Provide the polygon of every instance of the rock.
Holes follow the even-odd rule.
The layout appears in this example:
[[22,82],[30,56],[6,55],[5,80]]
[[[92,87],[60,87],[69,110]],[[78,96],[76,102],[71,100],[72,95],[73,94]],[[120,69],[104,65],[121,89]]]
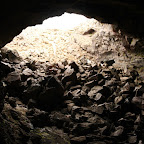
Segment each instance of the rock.
[[26,69],[22,71],[22,76],[21,76],[23,80],[25,80],[33,75],[33,71],[31,69],[27,68]]
[[40,144],[59,144],[57,143],[62,144],[70,144],[70,141],[67,135],[68,134],[66,134],[61,130],[55,128],[45,127],[43,128],[38,128],[31,132],[31,134],[30,139],[31,143]]
[[16,83],[21,81],[21,77],[19,72],[15,71],[10,73],[9,73],[7,77],[6,76],[6,81],[9,83]]
[[57,77],[53,76],[51,76],[47,78],[46,85],[45,85],[43,90],[38,97],[38,101],[40,106],[42,105],[48,108],[49,109],[54,107],[59,103],[62,101],[62,97],[64,93],[64,89],[62,84]]
[[95,104],[91,106],[91,111],[98,114],[103,114],[104,109],[105,109],[103,104],[97,105],[96,106]]
[[137,136],[135,135],[133,136],[129,136],[128,138],[128,142],[131,144],[132,142],[132,144],[137,142]]
[[4,99],[6,95],[6,90],[5,86],[3,82],[0,82],[0,113],[3,109],[4,103]]
[[103,103],[105,99],[105,98],[101,93],[97,93],[95,97],[94,96],[94,100],[98,103]]
[[137,106],[137,107],[142,108],[142,98],[140,97],[135,97],[137,96],[133,97],[131,102]]
[[2,113],[1,115],[0,113],[0,133],[1,143],[5,144],[6,143],[16,144],[21,143],[27,143],[29,139],[29,132],[33,129],[33,125],[32,125],[27,117],[22,112],[17,110],[18,109],[14,109],[7,104],[6,104]]
[[73,86],[69,89],[73,91],[74,90],[81,89],[82,86],[80,85],[75,85],[77,86]]
[[86,144],[86,137],[84,136],[80,136],[78,137],[74,137],[70,139],[71,144]]
[[69,67],[65,70],[64,75],[63,79],[62,77],[62,82],[65,86],[66,82],[72,81],[73,84],[75,84],[77,80],[76,71],[75,73],[74,69],[72,69]]
[[28,103],[29,99],[32,99],[38,102],[38,97],[42,89],[43,88],[39,85],[41,84],[34,84],[30,85],[25,91],[24,89],[22,100],[23,98],[24,103]]
[[74,103],[71,103],[67,104],[68,113],[69,111],[70,113],[72,109],[75,104]]
[[65,123],[69,123],[70,121],[70,117],[67,117],[67,115],[65,115],[58,111],[55,111],[51,112],[50,116],[49,114],[50,120],[51,125],[56,126],[59,128],[63,128]]
[[63,65],[62,62],[59,62],[58,65],[59,68],[64,71],[65,67],[64,63]]
[[124,128],[123,126],[118,126],[117,128],[116,126],[114,133],[113,131],[112,136],[117,137],[121,136],[123,134]]
[[22,58],[21,58],[16,50],[8,50],[7,52],[8,60],[11,62],[16,63],[20,63],[22,60]]
[[134,79],[138,76],[139,76],[138,72],[136,70],[132,70],[130,73],[130,74]]
[[26,114],[27,114],[27,116],[30,120],[34,127],[41,127],[48,126],[50,123],[49,114],[47,112],[39,110],[40,109],[34,108],[32,108],[28,110]]
[[108,66],[112,66],[115,62],[113,59],[111,60],[105,61],[105,62]]
[[75,134],[84,135],[88,133],[92,132],[92,123],[85,122],[83,123],[79,123],[76,125],[75,126],[73,129],[72,133]]
[[13,71],[14,71],[14,70],[10,64],[5,62],[2,62],[1,60],[0,65],[0,79],[3,77],[7,76],[7,74]]
[[79,66],[73,61],[68,65],[71,66],[72,69],[74,69],[74,71],[78,72],[79,70]]
[[94,80],[92,81],[87,82],[83,85],[90,88],[91,88],[95,86],[96,84],[96,82]]
[[87,79],[90,81],[94,80],[97,81],[101,81],[99,80],[103,79],[103,75],[101,74],[97,74],[93,75]]
[[29,109],[32,108],[36,107],[37,106],[37,102],[34,100],[33,99],[29,99],[28,104],[27,104]]
[[91,88],[90,92],[88,94],[89,97],[91,98],[95,97],[97,93],[101,91],[103,88],[104,87],[98,86],[93,86],[95,87]]
[[123,97],[121,96],[119,96],[114,99],[115,104],[119,104],[122,103],[123,99]]

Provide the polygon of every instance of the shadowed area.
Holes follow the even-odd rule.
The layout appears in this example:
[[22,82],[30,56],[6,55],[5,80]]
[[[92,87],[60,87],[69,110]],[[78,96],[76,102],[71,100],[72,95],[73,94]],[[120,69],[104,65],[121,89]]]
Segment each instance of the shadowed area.
[[19,34],[22,30],[28,26],[33,25],[40,23],[45,19],[52,16],[60,15],[66,11],[84,14],[89,17],[99,18],[100,20],[109,22],[110,23],[118,23],[119,27],[123,29],[126,32],[128,32],[135,35],[143,36],[144,28],[143,29],[144,20],[143,22],[144,12],[141,1],[117,0],[100,0],[102,1],[94,0],[68,0],[70,1],[60,0],[62,1],[56,0],[51,1],[49,0],[39,0],[33,1],[35,0],[29,0],[31,1],[26,0],[18,3],[15,1],[10,1],[2,2],[0,12],[0,47],[4,46],[7,42],[11,41],[13,37]]

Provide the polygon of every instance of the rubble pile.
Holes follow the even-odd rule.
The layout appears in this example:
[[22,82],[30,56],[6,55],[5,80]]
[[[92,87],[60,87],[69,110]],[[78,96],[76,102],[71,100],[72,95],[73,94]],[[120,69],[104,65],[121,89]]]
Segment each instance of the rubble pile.
[[142,144],[144,136],[144,114],[143,110],[144,92],[144,83],[139,78],[139,73],[135,70],[125,72],[123,69],[114,68],[115,60],[113,59],[93,64],[86,61],[82,61],[78,64],[73,61],[64,61],[52,64],[45,62],[26,60],[22,59],[17,52],[3,48],[1,49],[0,62],[0,137],[1,143],[8,144],[43,144],[48,143],[57,144],[55,143],[64,144],[115,144],[113,143],[122,144]]

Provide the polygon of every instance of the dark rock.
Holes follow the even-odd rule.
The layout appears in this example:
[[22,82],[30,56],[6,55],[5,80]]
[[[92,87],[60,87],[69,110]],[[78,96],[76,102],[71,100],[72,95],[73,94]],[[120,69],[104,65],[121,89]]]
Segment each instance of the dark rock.
[[69,111],[70,113],[72,109],[75,104],[74,103],[71,103],[67,104],[68,113]]
[[65,67],[64,63],[63,65],[62,62],[59,62],[58,65],[58,67],[64,71]]
[[38,97],[42,89],[40,85],[41,84],[34,84],[30,85],[25,91],[24,89],[23,96],[22,98],[25,103],[28,103],[29,99],[32,99],[38,101]]
[[3,109],[4,103],[4,99],[6,95],[6,90],[5,86],[3,82],[0,82],[0,113]]
[[92,112],[99,114],[103,114],[104,108],[105,110],[104,104],[97,105],[93,104],[95,105],[92,105],[90,109],[91,109]]
[[95,87],[91,88],[90,92],[88,94],[89,97],[91,98],[95,97],[97,93],[101,91],[103,88],[104,87],[98,86],[93,86]]
[[115,62],[114,60],[107,60],[109,61],[105,61],[105,62],[108,66],[112,66]]
[[84,135],[93,131],[92,130],[91,127],[92,129],[92,123],[85,122],[83,123],[79,123],[76,125],[75,126],[73,129],[72,133],[75,134]]
[[61,102],[63,97],[64,91],[63,85],[62,84],[57,77],[53,76],[51,76],[47,78],[46,83],[43,90],[38,97],[38,101],[40,106],[43,105],[43,106],[49,108],[47,109],[55,107],[57,104]]
[[113,131],[112,136],[117,137],[121,136],[123,134],[124,128],[123,126],[118,126],[117,128],[116,126],[114,133]]
[[15,71],[10,73],[9,73],[7,77],[6,76],[6,81],[9,83],[16,83],[21,81],[21,77],[19,72]]
[[95,97],[94,96],[94,100],[98,103],[103,103],[105,99],[105,98],[101,93],[97,93]]
[[99,80],[103,79],[103,75],[101,74],[97,74],[93,75],[87,79],[90,81],[94,80],[97,81],[101,81]]
[[137,106],[137,107],[142,108],[142,97],[133,97],[131,102]]
[[68,65],[72,67],[71,68],[75,70],[77,73],[79,71],[79,67],[74,61],[72,62]]
[[0,79],[3,77],[7,76],[7,74],[13,71],[14,71],[14,70],[10,64],[5,62],[2,62],[1,60],[0,65]]
[[74,69],[72,69],[69,67],[65,70],[64,75],[63,79],[62,77],[62,82],[65,86],[66,82],[72,81],[73,84],[75,84],[77,80],[76,71],[75,73]]
[[5,144],[8,143],[14,144],[23,143],[21,144],[27,143],[27,142],[29,138],[29,133],[33,128],[33,127],[29,120],[22,111],[19,110],[21,109],[14,109],[8,105],[5,105],[4,109],[2,113],[1,115],[0,113],[0,133],[1,143]]
[[73,86],[69,89],[71,90],[72,90],[72,91],[77,89],[81,89],[82,86],[80,85],[75,85],[77,86]]
[[91,88],[95,86],[96,84],[97,83],[93,80],[94,81],[90,81],[84,84],[84,86]]
[[74,137],[70,139],[71,144],[86,144],[86,137],[84,136],[80,136],[78,137]]
[[132,70],[130,73],[130,74],[134,79],[138,76],[139,76],[138,72],[136,70]]
[[20,63],[22,60],[22,58],[21,58],[16,50],[8,50],[7,53],[6,53],[9,61],[15,63]]
[[31,108],[33,109],[29,109],[27,112],[27,116],[30,120],[31,122],[34,126],[35,127],[41,127],[50,125],[49,114],[47,112],[43,111],[40,110],[36,108]]
[[132,144],[137,142],[137,136],[135,135],[133,136],[129,136],[128,138],[128,142],[131,144],[132,142]]
[[114,101],[116,103],[114,104],[119,104],[123,102],[123,97],[121,96],[117,96],[119,97],[116,97]]
[[37,106],[37,102],[34,100],[33,99],[29,99],[28,104],[27,104],[29,109],[32,108],[36,107]]
[[70,122],[70,118],[68,117],[66,117],[68,116],[63,114],[60,112],[55,111],[51,112],[52,113],[48,116],[50,117],[50,122],[53,126],[57,126],[59,128],[63,128],[63,127],[65,123],[69,123]]
[[70,141],[67,135],[68,134],[66,134],[61,130],[55,128],[45,127],[43,128],[38,128],[31,132],[31,137],[30,139],[32,143],[39,144],[58,144],[56,143],[63,144],[70,144]]
[[21,74],[22,80],[26,81],[25,80],[33,75],[33,71],[31,69],[27,68],[26,69],[22,71],[22,76]]

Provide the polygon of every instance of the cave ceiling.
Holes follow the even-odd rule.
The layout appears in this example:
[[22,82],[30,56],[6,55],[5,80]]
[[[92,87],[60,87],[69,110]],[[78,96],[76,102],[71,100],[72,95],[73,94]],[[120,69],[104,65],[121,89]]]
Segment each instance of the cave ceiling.
[[144,10],[141,2],[137,0],[132,1],[128,0],[73,0],[68,0],[70,1],[62,0],[32,0],[18,1],[20,2],[13,0],[15,1],[7,1],[1,2],[0,17],[0,47],[2,47],[9,42],[25,28],[28,26],[36,25],[37,24],[42,23],[43,20],[49,17],[50,17],[63,14],[65,12],[70,12],[79,13],[84,15],[88,17],[92,17],[97,19],[103,22],[110,23],[118,24],[121,29],[125,32],[138,36],[143,36],[144,30],[143,23],[144,25],[144,19],[143,21],[144,14]]

